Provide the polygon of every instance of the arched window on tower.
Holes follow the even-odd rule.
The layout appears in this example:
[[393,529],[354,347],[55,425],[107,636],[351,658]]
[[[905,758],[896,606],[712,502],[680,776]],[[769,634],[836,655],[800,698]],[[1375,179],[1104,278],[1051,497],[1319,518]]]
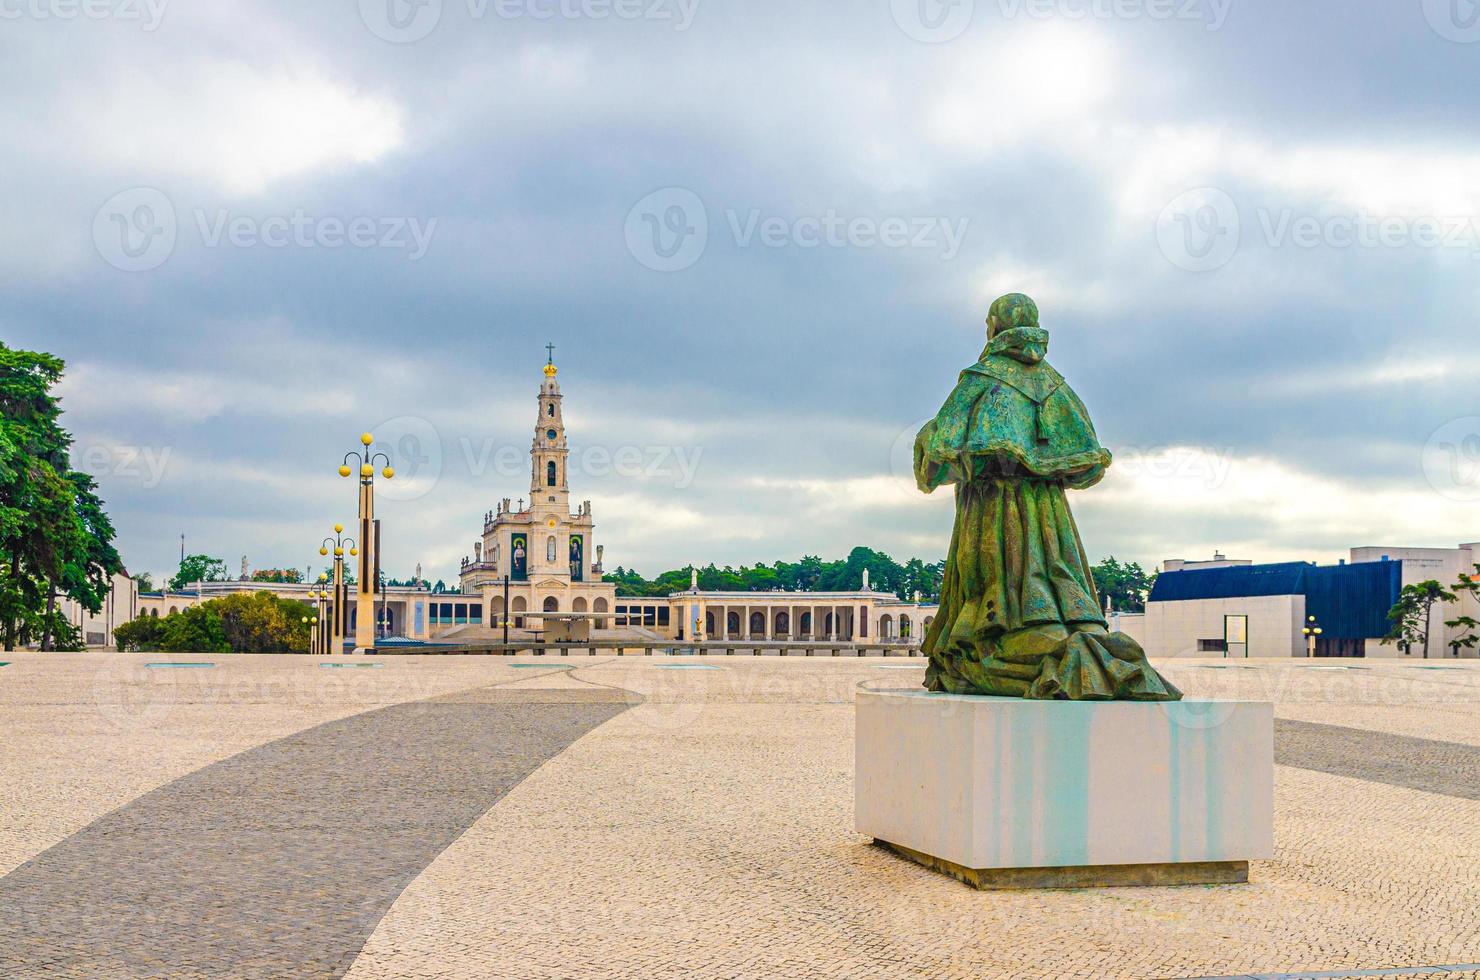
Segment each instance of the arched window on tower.
[[557,469],[556,462],[552,460],[547,462],[546,473],[547,486],[554,487],[557,485]]
[[555,414],[555,408],[553,403],[549,403],[547,406],[547,415],[553,418]]
[[557,544],[555,536],[550,536],[547,541],[547,561],[552,563],[556,561],[556,550]]

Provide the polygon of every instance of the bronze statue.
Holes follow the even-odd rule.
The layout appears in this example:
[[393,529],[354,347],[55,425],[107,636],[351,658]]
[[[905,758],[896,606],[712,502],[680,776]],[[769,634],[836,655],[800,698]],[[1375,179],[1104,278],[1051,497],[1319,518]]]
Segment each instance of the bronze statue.
[[930,659],[924,686],[933,691],[1068,700],[1180,700],[1181,692],[1155,672],[1138,642],[1123,633],[1109,631],[1065,491],[1096,485],[1111,463],[1111,454],[1099,444],[1086,408],[1058,372],[1045,361],[1049,334],[1038,326],[1038,308],[1028,296],[1014,293],[995,300],[988,315],[988,343],[977,362],[966,368],[937,417],[920,431],[914,446],[914,469],[919,488],[927,493],[944,484],[955,484],[956,516],[938,611],[922,644]]

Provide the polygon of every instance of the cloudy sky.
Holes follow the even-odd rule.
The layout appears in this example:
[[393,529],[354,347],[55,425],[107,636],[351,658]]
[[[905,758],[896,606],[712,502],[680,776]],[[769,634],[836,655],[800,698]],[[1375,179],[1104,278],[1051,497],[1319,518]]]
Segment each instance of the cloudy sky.
[[1452,545],[1480,537],[1480,414],[1476,325],[1480,294],[1480,11],[1467,0],[853,0],[846,2],[671,0],[235,0],[0,0],[0,340],[66,358],[65,403],[80,466],[99,476],[130,569],[172,572],[180,546],[257,566],[311,565],[332,522],[353,517],[354,491],[334,470],[365,428],[396,456],[401,477],[382,490],[387,572],[452,576],[498,498],[527,495],[526,459],[546,341],[555,343],[572,446],[572,495],[592,500],[607,561],[652,573],[693,561],[737,564],[872,545],[899,557],[943,555],[952,514],[948,493],[920,496],[909,482],[909,442],[983,344],[983,314],[994,295],[1020,289],[1038,299],[1054,362],[1083,396],[1118,463],[1102,485],[1073,499],[1091,556],[1335,560],[1356,544]]

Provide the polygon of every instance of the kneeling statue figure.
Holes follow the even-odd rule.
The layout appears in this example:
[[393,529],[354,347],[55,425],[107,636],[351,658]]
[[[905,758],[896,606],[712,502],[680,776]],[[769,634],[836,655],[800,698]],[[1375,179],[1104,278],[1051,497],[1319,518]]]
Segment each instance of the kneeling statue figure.
[[914,469],[919,488],[927,493],[944,484],[955,484],[956,516],[937,613],[922,643],[929,660],[925,686],[932,691],[1045,699],[1179,701],[1181,692],[1155,672],[1139,644],[1126,634],[1109,630],[1065,491],[1098,484],[1111,462],[1111,454],[1100,445],[1085,406],[1046,359],[1048,333],[1039,327],[1037,306],[1024,294],[1009,294],[993,302],[988,317],[988,343],[977,362],[966,368],[937,417],[921,430],[914,445]]

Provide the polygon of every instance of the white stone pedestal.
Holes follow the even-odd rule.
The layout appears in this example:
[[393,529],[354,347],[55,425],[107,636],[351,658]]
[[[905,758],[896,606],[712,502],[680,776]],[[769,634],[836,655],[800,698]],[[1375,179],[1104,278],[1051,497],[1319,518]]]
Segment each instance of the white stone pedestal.
[[856,708],[855,814],[857,831],[910,858],[981,887],[1078,887],[1119,884],[1178,884],[1247,881],[1247,861],[1273,857],[1273,711],[1270,703],[1198,700],[1164,703],[1047,701],[890,691],[858,693]]

